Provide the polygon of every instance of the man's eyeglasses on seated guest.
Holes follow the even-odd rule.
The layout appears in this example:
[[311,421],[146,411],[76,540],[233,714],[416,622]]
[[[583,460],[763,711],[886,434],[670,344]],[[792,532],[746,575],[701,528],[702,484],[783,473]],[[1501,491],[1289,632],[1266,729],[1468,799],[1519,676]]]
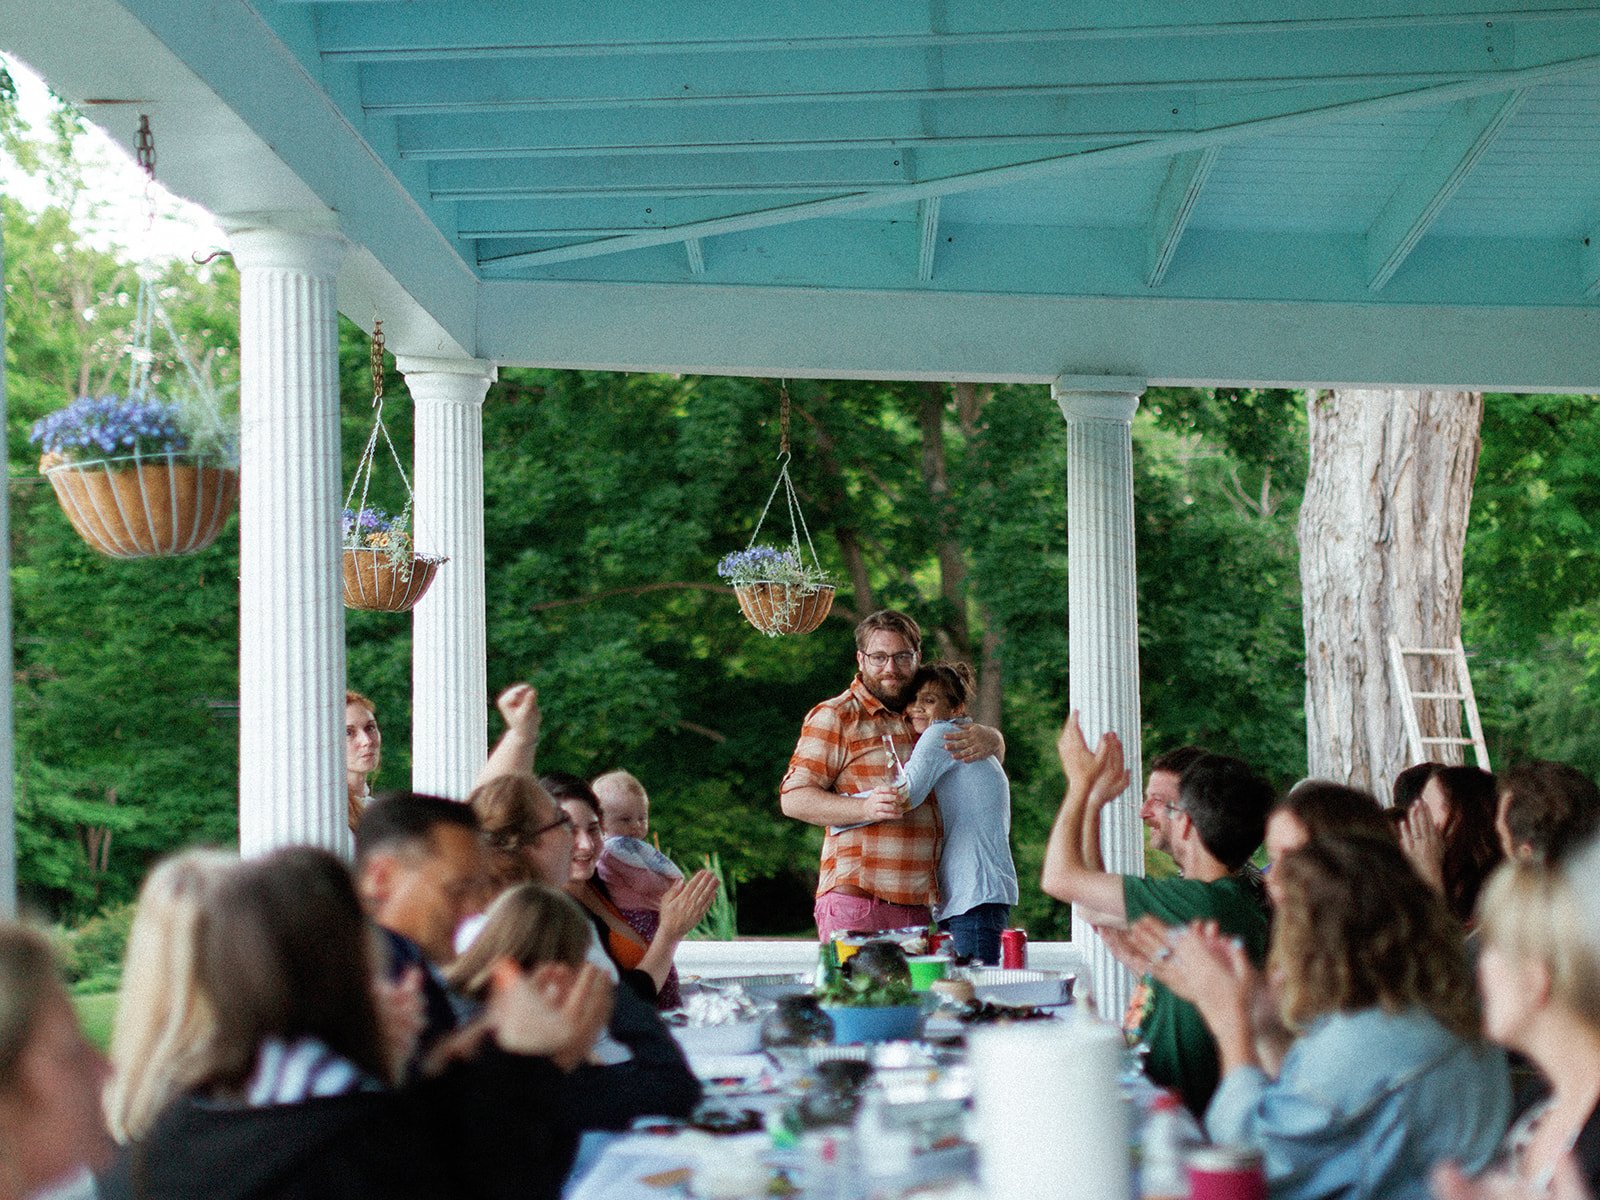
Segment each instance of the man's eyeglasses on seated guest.
[[895,665],[903,668],[908,667],[917,662],[919,655],[913,651],[905,651],[892,654],[878,653],[868,653],[863,655],[864,659],[876,670],[882,670],[892,660]]
[[530,831],[527,836],[529,841],[533,841],[547,833],[565,826],[570,827],[574,824],[569,814],[557,805],[556,815],[551,821]]

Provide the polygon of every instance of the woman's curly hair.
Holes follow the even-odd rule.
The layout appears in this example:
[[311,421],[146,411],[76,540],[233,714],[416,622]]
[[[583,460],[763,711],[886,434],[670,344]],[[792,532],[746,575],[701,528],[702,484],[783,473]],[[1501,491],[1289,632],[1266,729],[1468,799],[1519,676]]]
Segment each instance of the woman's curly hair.
[[1283,898],[1276,913],[1269,964],[1282,980],[1282,1016],[1289,1028],[1302,1029],[1318,1016],[1380,1007],[1393,1013],[1420,1006],[1453,1033],[1472,1040],[1481,1036],[1476,995],[1465,952],[1462,931],[1439,896],[1418,878],[1393,839],[1369,836],[1325,836],[1288,855],[1273,870],[1280,873]]

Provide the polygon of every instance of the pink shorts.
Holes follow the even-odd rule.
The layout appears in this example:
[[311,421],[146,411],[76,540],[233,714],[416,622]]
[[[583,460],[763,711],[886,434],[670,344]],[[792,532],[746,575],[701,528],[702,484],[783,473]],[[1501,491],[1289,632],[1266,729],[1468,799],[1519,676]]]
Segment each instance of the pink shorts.
[[820,941],[829,941],[838,932],[846,930],[883,930],[930,924],[931,910],[926,906],[908,906],[831,891],[818,897],[813,908]]

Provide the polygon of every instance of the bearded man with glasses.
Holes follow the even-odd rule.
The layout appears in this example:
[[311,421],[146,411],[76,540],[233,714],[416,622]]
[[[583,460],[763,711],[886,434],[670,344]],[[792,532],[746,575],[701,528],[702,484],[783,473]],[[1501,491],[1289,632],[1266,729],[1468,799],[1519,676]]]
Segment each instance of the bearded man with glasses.
[[[855,629],[857,673],[848,690],[815,706],[807,715],[779,793],[784,815],[826,828],[814,912],[820,939],[825,942],[844,930],[870,931],[929,924],[935,898],[941,826],[935,797],[907,812],[902,800],[871,795],[875,789],[894,785],[894,768],[883,739],[889,737],[901,762],[909,758],[917,738],[905,713],[920,658],[921,630],[913,618],[895,610],[881,610],[866,617]],[[951,753],[964,762],[1004,755],[1004,742],[998,730],[973,723],[946,739]]]

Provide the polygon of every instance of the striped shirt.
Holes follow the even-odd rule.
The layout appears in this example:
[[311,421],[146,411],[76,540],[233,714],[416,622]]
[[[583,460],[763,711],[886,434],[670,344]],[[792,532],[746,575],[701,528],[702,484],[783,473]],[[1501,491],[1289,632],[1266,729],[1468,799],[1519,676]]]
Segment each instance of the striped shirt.
[[257,1066],[245,1089],[245,1104],[251,1108],[300,1103],[312,1098],[342,1095],[356,1091],[381,1090],[381,1085],[315,1037],[303,1036],[288,1040],[274,1036],[264,1039],[258,1051]]
[[[842,794],[860,794],[892,783],[892,768],[881,742],[885,734],[891,735],[902,762],[909,758],[917,739],[907,717],[887,709],[857,676],[847,692],[818,704],[807,716],[780,790],[782,794],[810,786]],[[937,900],[936,873],[941,826],[936,803],[933,798],[899,819],[825,833],[817,892],[820,896],[843,884],[855,887],[882,901],[909,906],[931,905]]]

